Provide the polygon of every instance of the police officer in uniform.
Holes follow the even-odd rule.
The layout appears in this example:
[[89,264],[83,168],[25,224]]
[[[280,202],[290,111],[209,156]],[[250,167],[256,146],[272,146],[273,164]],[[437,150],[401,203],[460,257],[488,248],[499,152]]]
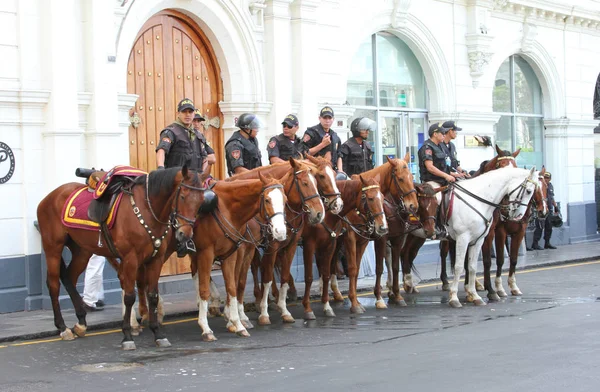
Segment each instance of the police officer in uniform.
[[[532,246],[529,250],[558,249],[550,243],[550,240],[552,235],[553,227],[549,218],[550,214],[558,213],[558,206],[555,200],[554,189],[551,180],[552,176],[550,172],[545,172],[544,176],[547,186],[547,201],[549,212],[549,216],[544,219],[536,218],[535,223],[535,227]],[[542,231],[544,234],[545,245],[543,249],[538,243],[542,236]]]
[[202,158],[203,160],[202,169],[203,173],[208,165],[213,165],[216,161],[215,152],[209,144],[204,134],[203,135],[205,119],[202,115],[199,109],[196,109],[193,121],[193,126],[197,140],[198,140]]
[[255,114],[249,113],[244,113],[238,119],[237,126],[240,130],[235,132],[225,144],[226,159],[229,176],[262,166],[261,161],[261,155],[256,137],[261,126],[261,122]]
[[299,122],[297,116],[290,114],[282,121],[283,132],[280,134],[271,138],[268,144],[267,150],[270,164],[287,161],[291,157],[298,159],[302,159],[303,155],[302,150],[303,146],[301,140],[296,135],[299,128]]
[[[460,166],[460,162],[457,157],[457,153],[455,145],[452,141],[457,137],[457,132],[462,130],[462,128],[458,127],[455,121],[447,121],[442,124],[442,127],[447,129],[444,140],[440,145],[450,159],[450,174],[456,178],[470,178],[471,176],[464,170]],[[448,163],[447,159],[445,163]]]
[[353,137],[347,140],[339,149],[339,154],[342,159],[343,165],[343,171],[349,176],[362,173],[369,170],[373,169],[373,148],[367,140],[370,131],[376,131],[376,122],[366,117],[360,117],[353,120],[350,127]]
[[179,102],[178,107],[178,113],[176,121],[164,129],[160,134],[160,141],[156,149],[156,160],[158,169],[168,168],[186,165],[189,169],[201,171],[206,158],[205,141],[204,136],[194,129],[193,122],[195,114],[195,110],[193,102],[186,98]]
[[334,112],[330,107],[326,106],[321,109],[319,117],[320,123],[312,127],[307,128],[302,140],[304,146],[304,150],[310,155],[324,157],[331,160],[334,170],[343,170],[342,159],[338,154],[338,150],[342,142],[336,132],[331,129],[334,118]]

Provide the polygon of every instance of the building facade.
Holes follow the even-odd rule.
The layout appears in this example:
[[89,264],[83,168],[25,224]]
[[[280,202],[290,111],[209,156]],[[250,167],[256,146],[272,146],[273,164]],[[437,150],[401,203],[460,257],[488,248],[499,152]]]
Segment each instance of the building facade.
[[[521,149],[518,164],[549,169],[566,224],[556,236],[562,244],[596,239],[595,158],[593,100],[600,61],[600,2],[591,0],[567,1],[507,0],[285,0],[3,0],[0,7],[0,173],[0,312],[35,309],[45,306],[45,280],[40,238],[35,226],[37,203],[56,186],[74,180],[75,167],[109,168],[117,164],[130,164],[150,171],[156,167],[154,150],[160,130],[174,120],[176,102],[188,96],[209,118],[208,138],[218,154],[235,128],[235,119],[244,112],[258,113],[267,125],[258,136],[263,150],[271,136],[280,133],[280,122],[290,112],[298,115],[302,127],[317,124],[319,108],[326,104],[336,111],[335,128],[345,137],[351,119],[364,114],[378,121],[379,130],[371,136],[380,164],[386,155],[403,156],[408,149],[414,158],[430,122],[456,120],[463,131],[455,141],[463,168],[474,169],[495,154],[493,147],[482,144],[485,136],[505,150]],[[165,274],[186,273],[185,262],[174,260],[165,265]],[[222,155],[214,170],[217,177],[225,174]]]

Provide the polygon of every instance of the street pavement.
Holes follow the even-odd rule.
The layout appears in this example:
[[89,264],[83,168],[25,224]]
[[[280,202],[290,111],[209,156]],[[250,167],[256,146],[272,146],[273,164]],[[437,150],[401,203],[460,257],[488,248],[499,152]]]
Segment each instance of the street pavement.
[[[448,391],[483,390],[490,392],[518,391],[595,391],[600,383],[599,358],[600,292],[600,260],[558,264],[548,267],[533,267],[517,275],[523,295],[478,307],[466,303],[461,309],[452,309],[447,305],[448,296],[436,283],[422,284],[419,295],[406,295],[408,307],[391,306],[386,310],[376,310],[370,293],[362,293],[360,299],[367,309],[363,315],[350,315],[348,301],[333,305],[337,318],[324,318],[320,304],[313,305],[318,320],[307,322],[302,320],[302,306],[290,306],[291,311],[296,320],[295,324],[283,324],[275,312],[271,312],[273,325],[252,329],[250,338],[241,338],[227,332],[222,317],[208,320],[219,340],[211,343],[203,342],[194,317],[175,317],[166,323],[165,331],[172,344],[172,348],[160,349],[154,347],[151,334],[146,330],[136,338],[138,350],[126,353],[120,349],[121,332],[117,329],[102,330],[71,342],[62,342],[56,338],[0,344],[0,392],[13,392],[82,390],[91,391],[281,391],[327,390],[332,391],[399,390]],[[255,324],[257,315],[253,312],[250,317]]]
[[[0,314],[0,343],[56,336],[58,332],[54,326],[52,310],[39,310],[35,311]],[[531,251],[519,257],[518,269],[522,270],[534,267],[557,265],[564,263],[600,259],[600,241],[586,243],[561,246],[556,250]],[[181,316],[197,315],[196,299],[194,291],[164,295],[166,320]],[[117,305],[105,306],[104,311],[88,313],[87,320],[90,331],[106,328],[112,328],[120,326],[121,320],[121,307]],[[417,271],[415,282],[428,283],[439,282],[440,266],[439,256],[428,258],[434,262],[421,262],[416,265]],[[366,277],[358,280],[358,290],[363,292],[373,291],[375,277]],[[73,309],[65,309],[63,313],[66,324],[71,327],[75,324],[77,320]],[[245,297],[247,302],[254,302],[252,280],[249,276]],[[224,299],[224,291],[222,277],[220,272],[213,272],[213,278],[217,283]],[[318,296],[318,277],[312,285],[311,295]],[[348,280],[340,280],[340,288],[343,293],[347,293]],[[297,289],[300,296],[304,294],[304,283],[297,283]],[[505,259],[504,270],[508,269],[509,262]],[[385,288],[385,274],[382,283]],[[480,272],[482,267],[480,260],[479,265]]]

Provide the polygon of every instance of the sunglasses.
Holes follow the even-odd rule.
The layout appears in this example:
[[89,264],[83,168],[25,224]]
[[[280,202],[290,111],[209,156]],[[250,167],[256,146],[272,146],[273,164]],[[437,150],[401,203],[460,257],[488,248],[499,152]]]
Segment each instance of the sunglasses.
[[291,126],[286,123],[284,123],[283,126],[283,128],[287,129],[291,129],[294,127],[292,126]]

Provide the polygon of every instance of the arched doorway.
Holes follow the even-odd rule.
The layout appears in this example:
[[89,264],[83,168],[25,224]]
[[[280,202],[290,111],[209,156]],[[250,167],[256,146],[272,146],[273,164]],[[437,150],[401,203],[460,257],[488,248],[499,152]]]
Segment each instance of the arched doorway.
[[[176,119],[178,101],[186,97],[193,100],[197,108],[201,109],[207,119],[207,125],[205,132],[207,139],[218,155],[223,149],[223,138],[220,126],[222,120],[217,103],[222,99],[222,84],[216,58],[207,38],[191,19],[179,12],[168,10],[155,15],[144,24],[137,37],[128,61],[127,74],[127,93],[140,95],[133,110],[141,120],[137,127],[130,126],[129,136],[130,158],[131,165],[148,171],[156,169],[156,155],[155,150],[161,130]],[[163,267],[162,275],[170,275],[189,272],[189,263],[172,256]],[[218,158],[212,174],[223,179],[224,175],[223,160]]]

